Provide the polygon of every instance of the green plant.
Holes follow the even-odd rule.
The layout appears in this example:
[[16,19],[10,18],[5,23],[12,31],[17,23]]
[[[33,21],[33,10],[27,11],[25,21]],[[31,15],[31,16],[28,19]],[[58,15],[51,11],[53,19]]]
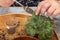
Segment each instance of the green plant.
[[55,25],[54,21],[49,18],[47,18],[43,16],[39,15],[37,16],[36,17],[35,12],[32,13],[32,18],[28,18],[27,22],[25,26],[25,31],[28,36],[35,36],[33,35],[38,34],[39,39],[42,40],[50,40],[48,39],[52,37],[54,33],[53,30],[53,26]]

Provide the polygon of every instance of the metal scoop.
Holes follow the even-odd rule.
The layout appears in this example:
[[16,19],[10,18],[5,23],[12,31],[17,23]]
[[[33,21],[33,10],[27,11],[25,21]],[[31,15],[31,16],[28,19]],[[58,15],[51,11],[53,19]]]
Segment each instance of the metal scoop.
[[24,8],[24,10],[28,12],[29,13],[33,13],[33,10],[27,6],[25,6],[17,1],[15,0],[13,1],[15,2]]
[[[16,22],[14,18],[13,20],[12,18],[8,20],[5,22],[5,23],[7,30],[8,34],[14,34],[15,33],[15,29],[18,25],[19,24],[17,20]],[[10,22],[10,23],[9,24],[9,22]],[[11,22],[12,22],[12,23],[11,24]],[[13,22],[14,22],[14,23],[13,24]]]

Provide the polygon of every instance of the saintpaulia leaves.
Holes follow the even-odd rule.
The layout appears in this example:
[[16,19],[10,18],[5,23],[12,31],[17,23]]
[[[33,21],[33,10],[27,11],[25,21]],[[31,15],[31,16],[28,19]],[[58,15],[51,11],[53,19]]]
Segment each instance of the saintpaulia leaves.
[[38,36],[40,40],[50,40],[48,39],[52,37],[54,33],[53,33],[52,29],[44,29],[44,30],[40,32]]
[[25,31],[28,36],[34,36],[36,34],[40,34],[38,36],[40,40],[50,40],[48,39],[52,37],[54,33],[53,30],[53,26],[55,25],[54,21],[49,18],[47,18],[43,16],[39,15],[37,16],[36,17],[35,12],[32,13],[32,18],[28,18],[27,22],[25,26]]

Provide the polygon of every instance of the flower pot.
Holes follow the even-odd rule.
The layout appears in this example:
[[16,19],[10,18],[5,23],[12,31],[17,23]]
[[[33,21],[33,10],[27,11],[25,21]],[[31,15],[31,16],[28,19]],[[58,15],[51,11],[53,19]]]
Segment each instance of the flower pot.
[[[37,39],[38,37],[37,36],[33,37],[29,36],[28,37],[24,31],[24,26],[27,21],[27,17],[28,18],[32,16],[28,14],[4,14],[6,15],[1,15],[0,18],[0,28],[1,28],[0,32],[1,30],[6,31],[2,33],[5,33],[6,32],[5,37],[5,39],[10,40],[19,40],[17,39],[21,40],[19,39],[24,40],[39,40]],[[20,22],[18,27],[15,29],[15,33],[13,34],[8,34],[8,32],[7,32],[5,24],[4,25],[5,21],[9,18],[16,18],[16,20],[18,20]],[[59,40],[59,39],[56,32],[55,31],[56,30],[52,30],[54,31],[54,35],[53,34],[52,38],[48,39],[51,40]],[[24,35],[26,36],[23,36]]]
[[13,39],[16,40],[39,40],[37,38],[29,36],[20,36],[20,37]]

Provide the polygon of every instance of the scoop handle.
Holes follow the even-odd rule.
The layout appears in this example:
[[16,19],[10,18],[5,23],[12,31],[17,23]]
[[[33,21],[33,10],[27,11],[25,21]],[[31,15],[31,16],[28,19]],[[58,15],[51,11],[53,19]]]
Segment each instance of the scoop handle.
[[29,13],[33,13],[33,10],[27,6],[25,6],[17,1],[15,0],[16,3],[23,7],[25,11]]

